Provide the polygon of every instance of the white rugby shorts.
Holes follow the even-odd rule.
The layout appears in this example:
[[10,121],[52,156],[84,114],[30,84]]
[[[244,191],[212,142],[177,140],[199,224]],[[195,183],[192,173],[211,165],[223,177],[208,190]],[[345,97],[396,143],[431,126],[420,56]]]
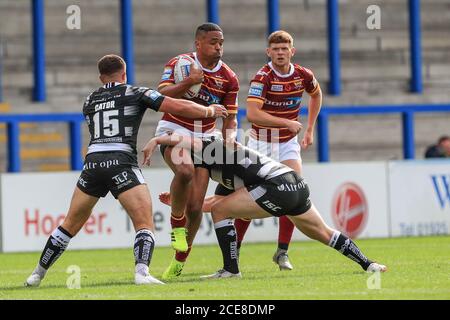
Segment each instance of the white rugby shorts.
[[257,140],[251,137],[250,136],[249,140],[246,146],[257,151],[277,161],[281,162],[287,160],[301,160],[301,150],[300,145],[298,141],[298,137],[296,136],[290,140],[286,142],[279,143],[273,142],[269,142]]
[[200,132],[194,132],[182,126],[172,122],[164,120],[160,120],[158,123],[155,134],[156,137],[162,136],[174,133],[183,136],[192,136],[201,138],[202,137],[216,136],[221,133],[220,132],[214,129],[210,131],[204,133]]

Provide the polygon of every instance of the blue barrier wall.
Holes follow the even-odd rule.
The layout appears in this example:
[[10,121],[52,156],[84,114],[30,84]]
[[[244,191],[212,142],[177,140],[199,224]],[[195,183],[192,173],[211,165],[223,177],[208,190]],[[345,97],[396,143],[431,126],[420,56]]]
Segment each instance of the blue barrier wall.
[[[414,159],[415,152],[414,133],[414,113],[450,112],[450,104],[447,105],[399,105],[367,106],[348,106],[322,107],[321,111],[318,117],[317,128],[317,136],[316,143],[318,150],[318,162],[327,162],[330,160],[329,149],[329,116],[354,115],[402,114],[402,123],[403,153],[404,159]],[[83,165],[82,148],[82,132],[81,126],[84,125],[84,118],[82,114],[74,113],[68,114],[12,115],[0,115],[0,123],[7,123],[8,147],[8,172],[21,172],[20,155],[19,124],[27,122],[64,122],[68,124],[70,136],[70,146],[71,154],[70,161],[72,170],[81,170]],[[243,119],[246,115],[246,110],[239,110],[237,115],[239,126],[241,127]],[[301,108],[301,115],[307,115],[307,108]]]

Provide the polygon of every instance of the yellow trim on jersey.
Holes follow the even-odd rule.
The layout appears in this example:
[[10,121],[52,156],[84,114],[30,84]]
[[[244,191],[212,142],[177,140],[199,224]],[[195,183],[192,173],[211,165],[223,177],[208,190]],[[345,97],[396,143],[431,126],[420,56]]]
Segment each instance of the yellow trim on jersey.
[[306,92],[310,95],[313,95],[317,92],[320,87],[320,86],[318,83],[316,87],[312,92]]
[[266,110],[262,110],[270,114],[284,114],[298,112],[300,108],[298,108],[288,111],[280,111]]
[[228,82],[229,82],[229,80],[217,78],[206,74],[204,74],[205,77],[214,79],[219,81]]
[[158,85],[158,89],[159,88],[169,85],[174,84],[176,83],[172,80],[167,80],[160,82],[160,84]]
[[247,98],[247,102],[257,102],[263,104],[264,104],[265,99],[261,98],[253,97],[249,98]]
[[277,95],[283,95],[292,94],[301,93],[305,90],[303,89],[301,89],[301,90],[289,92],[278,92],[268,91],[266,92],[272,94]]
[[287,84],[291,83],[300,82],[304,79],[302,78],[303,79],[299,79],[286,82],[276,81],[270,81],[271,84]]
[[225,92],[225,91],[213,88],[212,88],[208,86],[204,83],[202,83],[202,85],[211,90],[212,90],[222,93],[226,94],[228,92]]

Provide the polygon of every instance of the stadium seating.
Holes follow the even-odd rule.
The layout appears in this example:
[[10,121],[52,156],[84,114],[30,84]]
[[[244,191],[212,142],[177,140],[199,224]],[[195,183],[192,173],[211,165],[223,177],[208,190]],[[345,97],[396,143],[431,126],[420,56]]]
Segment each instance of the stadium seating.
[[[341,66],[343,94],[337,98],[325,94],[324,105],[350,105],[424,103],[448,103],[450,99],[450,38],[447,33],[450,28],[448,0],[422,0],[422,46],[424,95],[409,94],[409,42],[407,0],[376,0],[381,9],[381,30],[366,29],[367,8],[374,0],[355,1],[341,1],[340,27]],[[67,0],[45,0],[47,102],[40,104],[31,103],[32,76],[31,51],[31,21],[29,1],[2,0],[0,4],[0,35],[5,46],[3,85],[4,95],[14,113],[43,112],[78,112],[87,93],[99,84],[95,65],[98,58],[108,52],[120,53],[120,27],[118,1],[100,0],[81,4],[81,30],[67,30],[66,25],[66,8],[74,2]],[[174,55],[191,50],[193,46],[193,34],[196,26],[205,21],[205,0],[185,1],[177,0],[134,0],[134,33],[136,83],[156,88],[165,62]],[[265,1],[252,0],[246,1],[228,0],[220,2],[220,16],[226,39],[224,60],[236,71],[241,81],[240,104],[244,109],[249,79],[266,60],[264,53],[267,26]],[[383,115],[366,117],[354,116],[332,118],[330,124],[331,160],[377,160],[398,159],[402,158],[400,115]],[[313,69],[326,94],[328,75],[326,16],[326,0],[280,0],[281,27],[294,34],[297,53],[295,61]],[[22,155],[24,171],[68,168],[67,131],[63,124],[23,129],[24,136],[32,134],[42,138],[39,148],[48,151],[33,153],[33,146],[39,139],[25,142]],[[425,147],[443,133],[448,133],[449,114],[425,114],[416,116],[416,157],[421,158]],[[152,135],[160,115],[148,112],[141,130],[139,144]],[[317,152],[314,148],[302,155],[306,161],[315,161]],[[5,159],[4,140],[0,138],[0,158]],[[153,163],[163,165],[158,154]],[[85,130],[84,144],[89,141]],[[50,159],[41,156],[54,155]],[[175,4],[178,11],[172,11]]]

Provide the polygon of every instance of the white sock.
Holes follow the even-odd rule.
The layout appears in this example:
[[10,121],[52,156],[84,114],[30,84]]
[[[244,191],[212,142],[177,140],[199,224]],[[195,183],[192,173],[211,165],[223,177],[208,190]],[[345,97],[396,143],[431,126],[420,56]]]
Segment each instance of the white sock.
[[136,273],[140,274],[144,276],[149,275],[149,268],[146,264],[138,263],[135,267],[135,273]]
[[45,270],[38,262],[38,265],[37,266],[32,273],[34,274],[38,274],[42,280],[44,278],[47,272],[46,268]]

